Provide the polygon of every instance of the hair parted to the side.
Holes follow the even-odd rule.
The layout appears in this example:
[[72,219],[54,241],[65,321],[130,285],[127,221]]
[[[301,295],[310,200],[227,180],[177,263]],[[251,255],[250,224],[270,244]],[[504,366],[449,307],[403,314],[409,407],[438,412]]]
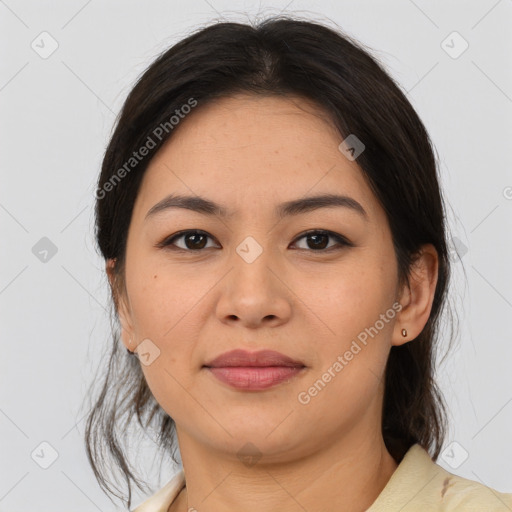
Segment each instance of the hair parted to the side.
[[[109,361],[87,418],[85,440],[88,457],[100,486],[109,495],[119,497],[130,508],[132,496],[131,482],[147,492],[127,456],[128,426],[136,419],[141,431],[152,428],[157,434],[157,445],[161,453],[176,461],[177,448],[174,422],[157,403],[148,387],[137,358],[127,354],[119,339],[116,296],[123,290],[124,266],[127,235],[134,203],[144,173],[151,159],[172,134],[174,130],[155,131],[193,98],[197,103],[190,115],[211,101],[239,93],[301,97],[313,101],[339,131],[340,141],[354,133],[365,145],[365,151],[356,159],[364,177],[386,213],[393,238],[400,284],[408,282],[412,266],[422,244],[433,243],[439,258],[438,280],[430,316],[420,336],[404,345],[392,347],[386,368],[382,426],[384,442],[397,462],[411,445],[418,442],[437,460],[446,432],[446,408],[434,378],[441,312],[448,306],[447,295],[450,271],[445,212],[433,146],[422,122],[400,88],[364,46],[343,33],[318,23],[280,15],[255,25],[236,23],[217,23],[198,30],[160,55],[141,76],[127,97],[104,155],[96,198],[96,238],[102,257],[116,260],[112,289],[114,326]],[[119,179],[113,179],[131,158],[134,151],[146,144],[149,136],[155,142],[150,154]],[[124,488],[115,487],[110,477],[121,472]]]

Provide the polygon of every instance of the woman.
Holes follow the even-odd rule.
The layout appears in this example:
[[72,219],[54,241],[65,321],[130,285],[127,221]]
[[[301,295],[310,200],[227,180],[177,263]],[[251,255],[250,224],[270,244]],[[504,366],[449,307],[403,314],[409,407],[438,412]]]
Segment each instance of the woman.
[[162,455],[180,455],[184,469],[135,511],[253,511],[512,510],[512,496],[451,474],[435,463],[445,439],[446,421],[443,399],[433,379],[435,348],[450,275],[444,209],[431,142],[420,119],[396,84],[360,44],[320,24],[277,17],[255,27],[225,22],[204,28],[167,50],[149,67],[128,96],[105,155],[96,195],[97,241],[105,261],[124,350],[116,333],[102,392],[88,418],[86,436],[89,458],[100,484],[109,494],[118,495],[104,474],[105,450],[121,470],[128,486],[127,506],[131,506],[131,480],[143,489],[125,457],[122,439],[134,417],[145,431],[156,428]]

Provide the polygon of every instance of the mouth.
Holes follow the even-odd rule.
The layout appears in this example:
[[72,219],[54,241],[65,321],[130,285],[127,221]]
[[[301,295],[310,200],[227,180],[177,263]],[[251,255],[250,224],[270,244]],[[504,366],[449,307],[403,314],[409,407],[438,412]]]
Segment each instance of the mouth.
[[254,391],[266,389],[288,381],[302,372],[306,367],[301,361],[295,360],[276,351],[264,350],[256,352],[250,352],[238,349],[222,354],[203,366],[215,377],[222,382],[234,388],[250,391]]

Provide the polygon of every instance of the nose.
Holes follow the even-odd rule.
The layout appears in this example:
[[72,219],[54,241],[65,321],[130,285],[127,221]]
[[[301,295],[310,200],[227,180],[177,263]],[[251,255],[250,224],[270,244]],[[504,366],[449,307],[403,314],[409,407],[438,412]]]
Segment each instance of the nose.
[[224,323],[237,324],[252,329],[260,327],[276,327],[288,321],[291,316],[293,295],[284,281],[284,272],[279,267],[279,263],[271,259],[270,251],[263,250],[256,258],[246,257],[246,253],[239,249],[230,260],[231,270],[221,282],[221,291],[216,310],[217,317]]

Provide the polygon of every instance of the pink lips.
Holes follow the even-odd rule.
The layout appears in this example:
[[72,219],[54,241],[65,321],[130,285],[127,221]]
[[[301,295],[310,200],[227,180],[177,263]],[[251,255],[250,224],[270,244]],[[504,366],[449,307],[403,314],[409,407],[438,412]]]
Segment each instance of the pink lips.
[[213,375],[221,381],[235,388],[247,390],[260,390],[268,388],[290,379],[301,371],[306,366],[299,361],[294,360],[276,351],[266,350],[252,352],[238,349],[222,354],[204,365]]

